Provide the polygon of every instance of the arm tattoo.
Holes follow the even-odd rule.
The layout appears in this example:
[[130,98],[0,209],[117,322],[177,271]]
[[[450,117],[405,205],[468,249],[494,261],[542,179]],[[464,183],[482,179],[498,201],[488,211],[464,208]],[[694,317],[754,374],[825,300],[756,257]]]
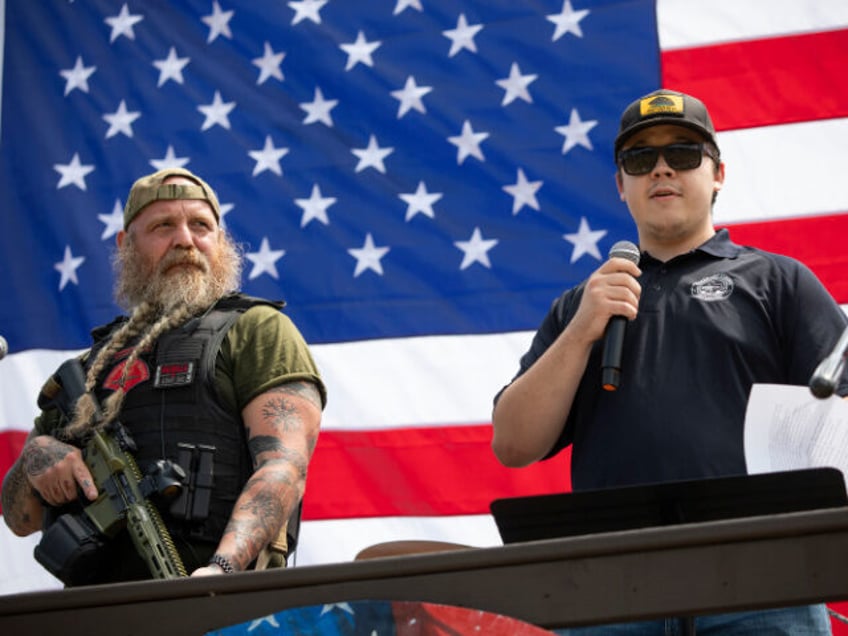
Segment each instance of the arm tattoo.
[[320,410],[322,409],[322,402],[320,394],[316,386],[312,382],[302,381],[296,381],[283,384],[276,387],[272,390],[279,393],[288,394],[300,397],[310,402]]
[[[296,408],[289,400],[284,397],[274,397],[265,402],[263,406],[262,413],[263,418],[269,421],[275,429],[280,425],[284,431],[294,430],[300,427],[301,421],[299,414]],[[279,391],[274,392],[279,394]]]
[[31,492],[31,487],[22,470],[20,464],[16,464],[8,472],[3,482],[2,495],[0,495],[0,505],[2,508],[3,515],[7,517],[8,525],[12,526],[22,524],[29,524],[30,520],[29,515],[24,511],[17,511],[18,506],[23,504],[22,500]]
[[67,456],[71,449],[67,445],[63,444],[58,445],[52,443],[45,447],[31,446],[25,447],[21,456],[21,462],[26,473],[31,476],[39,475]]
[[[255,476],[248,481],[243,492],[249,496],[237,505],[223,534],[232,538],[235,544],[233,559],[240,571],[249,567],[252,558],[247,555],[257,555],[268,542],[272,540],[286,519],[284,515],[296,497],[291,489],[292,482],[284,473]],[[288,489],[292,493],[281,496],[277,493],[282,489]]]
[[[296,469],[298,476],[302,479],[306,479],[308,460],[302,454],[287,447],[277,438],[271,436],[258,436],[248,440],[248,447],[254,462],[254,468],[273,464],[288,465],[292,466]],[[258,459],[263,452],[270,452],[274,454],[269,458],[264,460]]]

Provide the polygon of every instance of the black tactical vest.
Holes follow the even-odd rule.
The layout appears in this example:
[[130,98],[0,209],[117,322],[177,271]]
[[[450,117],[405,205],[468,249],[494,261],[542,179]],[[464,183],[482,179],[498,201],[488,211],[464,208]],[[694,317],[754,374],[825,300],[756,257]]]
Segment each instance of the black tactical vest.
[[[125,380],[126,396],[118,418],[129,431],[137,446],[136,459],[142,473],[157,460],[167,459],[180,464],[189,477],[197,480],[179,501],[158,503],[164,520],[178,547],[197,541],[217,544],[226,526],[235,502],[253,471],[252,461],[247,449],[246,431],[240,415],[222,402],[215,387],[215,363],[222,342],[228,330],[243,312],[256,304],[269,304],[278,308],[283,305],[241,295],[232,295],[221,300],[207,312],[160,336],[151,351],[143,352]],[[111,393],[110,382],[121,375],[126,355],[119,354],[98,381],[97,396],[101,403]],[[92,361],[114,327],[115,323],[94,333],[103,337],[96,343],[88,360]]]

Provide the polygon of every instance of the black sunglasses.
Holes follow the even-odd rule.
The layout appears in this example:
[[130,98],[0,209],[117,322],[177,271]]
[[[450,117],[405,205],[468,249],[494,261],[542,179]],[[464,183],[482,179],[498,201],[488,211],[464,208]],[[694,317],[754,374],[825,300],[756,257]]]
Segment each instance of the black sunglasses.
[[710,145],[703,143],[675,143],[663,146],[640,146],[620,151],[618,155],[618,163],[627,174],[635,176],[647,174],[653,170],[661,153],[668,166],[674,170],[690,170],[700,167],[704,153],[718,163],[718,156]]

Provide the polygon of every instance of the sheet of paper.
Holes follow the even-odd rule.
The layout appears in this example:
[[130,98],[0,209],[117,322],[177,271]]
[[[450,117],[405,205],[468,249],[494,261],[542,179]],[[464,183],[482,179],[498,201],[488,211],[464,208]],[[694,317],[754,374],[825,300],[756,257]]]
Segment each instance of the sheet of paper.
[[825,399],[819,399],[813,396],[807,387],[769,384],[755,384],[750,393],[745,420],[744,443],[746,461],[749,474],[818,467],[835,467],[848,476],[848,401],[836,396]]

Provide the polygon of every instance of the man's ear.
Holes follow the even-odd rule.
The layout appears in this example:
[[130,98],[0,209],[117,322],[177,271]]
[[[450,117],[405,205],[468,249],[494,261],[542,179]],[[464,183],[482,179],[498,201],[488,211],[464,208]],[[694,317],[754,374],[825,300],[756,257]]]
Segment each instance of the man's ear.
[[126,236],[126,232],[125,230],[121,230],[117,233],[116,238],[116,244],[118,248],[120,248]]
[[714,191],[717,192],[721,190],[723,186],[725,179],[725,165],[722,161],[718,166],[714,179]]
[[622,180],[621,173],[618,169],[615,174],[615,179],[616,185],[619,195],[621,201],[625,201],[625,198],[623,190],[623,184]]

